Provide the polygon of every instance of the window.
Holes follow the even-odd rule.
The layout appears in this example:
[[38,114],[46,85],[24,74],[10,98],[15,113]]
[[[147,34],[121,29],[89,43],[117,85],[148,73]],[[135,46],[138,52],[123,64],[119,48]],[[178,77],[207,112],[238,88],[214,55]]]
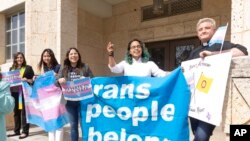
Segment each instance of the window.
[[192,12],[201,11],[202,9],[202,0],[171,0],[164,2],[163,7],[163,13],[158,15],[153,13],[153,5],[146,6],[141,8],[142,14],[141,20],[144,21],[151,20],[155,19],[168,17],[176,15],[184,14]]
[[23,12],[19,12],[15,14],[8,17],[7,16],[6,25],[6,60],[11,60],[13,59],[13,55],[18,52],[25,52],[25,13]]

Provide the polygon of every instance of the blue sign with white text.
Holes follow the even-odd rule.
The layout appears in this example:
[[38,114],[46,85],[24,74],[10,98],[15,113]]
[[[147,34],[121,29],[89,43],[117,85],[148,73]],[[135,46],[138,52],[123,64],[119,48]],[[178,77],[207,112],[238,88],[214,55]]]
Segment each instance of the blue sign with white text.
[[94,93],[94,100],[88,103],[84,102],[81,102],[82,108],[81,112],[82,122],[83,141],[161,141],[189,141],[188,115],[190,98],[190,92],[188,86],[180,68],[178,68],[166,77],[159,78],[147,77],[129,77],[125,76],[115,77],[96,77],[91,80],[93,93]]

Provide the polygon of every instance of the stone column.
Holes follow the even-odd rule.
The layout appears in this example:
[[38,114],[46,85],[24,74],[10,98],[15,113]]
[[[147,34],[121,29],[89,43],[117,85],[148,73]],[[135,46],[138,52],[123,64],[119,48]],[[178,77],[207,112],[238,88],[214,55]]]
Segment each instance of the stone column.
[[[25,54],[27,61],[27,63],[33,66],[34,71],[38,70],[36,69],[38,62],[39,64],[41,54],[42,52],[45,48],[49,48],[53,50],[56,56],[61,53],[60,52],[60,46],[57,42],[57,40],[60,40],[60,36],[58,37],[57,33],[60,32],[57,27],[61,24],[57,21],[60,21],[60,9],[59,3],[60,5],[60,0],[44,0],[40,1],[28,0],[25,3],[25,23],[26,27],[25,36]],[[57,59],[59,59],[58,56]]]
[[248,52],[250,52],[250,39],[249,41],[250,33],[250,11],[249,13],[250,6],[250,1],[248,0],[230,0],[232,1],[231,22],[231,41],[234,43],[238,43],[243,45],[247,47],[248,48]]
[[25,34],[26,40],[25,38],[26,46],[26,56],[28,64],[32,65],[36,72],[36,67],[40,59],[42,51],[46,48],[51,48],[54,52],[57,59],[60,63],[64,59],[67,48],[74,46],[76,47],[77,43],[77,14],[78,0],[44,0],[40,1],[28,0],[25,3],[25,14],[26,30]]
[[225,96],[223,115],[223,128],[225,133],[227,133],[227,140],[229,140],[230,124],[241,124],[250,125],[250,94],[249,96],[250,90],[249,84],[250,82],[250,57],[248,56],[242,56],[244,57],[240,57],[232,59],[229,75],[228,85],[227,86],[227,90]]
[[60,31],[58,36],[60,36],[60,39],[58,44],[60,44],[61,53],[60,58],[62,63],[64,59],[67,51],[70,47],[76,47],[77,49],[77,30],[78,4],[78,0],[61,0],[61,8],[60,20],[61,18],[60,25]]
[[4,14],[0,14],[0,51],[1,49],[0,56],[0,64],[6,63],[5,62],[5,51],[6,47],[5,46],[5,40],[2,39],[5,39],[6,32],[5,31],[5,18]]

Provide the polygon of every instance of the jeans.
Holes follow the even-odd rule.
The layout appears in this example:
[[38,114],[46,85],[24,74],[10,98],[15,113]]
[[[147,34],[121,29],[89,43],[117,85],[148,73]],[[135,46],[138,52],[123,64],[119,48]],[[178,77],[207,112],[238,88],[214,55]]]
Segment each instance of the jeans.
[[66,107],[68,113],[70,125],[71,137],[71,141],[78,141],[79,137],[78,124],[79,124],[80,108],[80,101],[67,101],[66,106]]
[[209,139],[212,134],[214,129],[215,129],[215,125],[210,124],[194,118],[191,117],[189,118],[191,123],[191,128],[194,135],[194,140],[192,141],[209,141]]

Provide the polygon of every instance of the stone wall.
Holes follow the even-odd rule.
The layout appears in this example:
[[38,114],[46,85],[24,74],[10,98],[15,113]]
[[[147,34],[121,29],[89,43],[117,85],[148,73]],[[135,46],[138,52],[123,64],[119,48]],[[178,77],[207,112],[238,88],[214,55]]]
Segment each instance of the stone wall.
[[250,86],[250,58],[249,56],[245,56],[243,57],[233,58],[232,61],[229,74],[229,78],[228,82],[223,111],[223,128],[224,132],[228,134],[230,131],[229,125],[232,124],[243,124],[250,125]]
[[[219,26],[230,21],[231,13],[231,3],[226,0],[222,0],[218,1],[214,0],[203,0],[202,5],[202,11],[195,12],[164,18],[149,21],[141,22],[141,7],[153,4],[151,0],[129,0],[113,6],[113,16],[105,19],[92,15],[79,8],[77,0],[68,0],[64,1],[60,0],[45,0],[41,1],[25,0],[25,11],[26,15],[25,19],[26,23],[26,30],[25,34],[26,40],[26,55],[29,64],[36,67],[43,49],[50,48],[54,51],[58,60],[62,63],[68,48],[74,46],[79,48],[85,62],[87,62],[93,70],[96,75],[111,75],[107,65],[106,45],[108,41],[112,41],[115,45],[115,56],[117,61],[123,60],[128,41],[133,38],[139,38],[146,42],[176,39],[196,36],[195,27],[198,20],[203,17],[212,17],[216,19]],[[8,2],[5,0],[0,0],[4,2],[6,8],[10,8],[10,4],[13,6],[12,2]],[[20,3],[21,0],[18,0],[14,2]],[[228,33],[230,36],[230,31]]]
[[231,40],[232,42],[241,44],[247,47],[248,48],[248,52],[250,52],[250,39],[249,41],[250,33],[250,11],[249,13],[250,1],[248,0],[232,0],[232,9],[231,14],[232,12],[231,23]]
[[89,13],[85,11],[80,8],[78,8],[78,31],[77,36],[78,48],[81,53],[82,57],[82,60],[89,65],[95,76],[102,76],[106,73],[104,73],[104,68],[107,67],[107,61],[103,59],[106,52],[104,52],[104,48],[103,33],[103,19],[99,17]]
[[[156,41],[176,39],[188,37],[192,37],[196,36],[196,24],[200,18],[211,17],[215,19],[218,25],[224,25],[231,20],[231,2],[227,0],[202,0],[202,11],[195,12],[163,18],[147,21],[141,22],[141,7],[149,5],[152,5],[152,0],[128,0],[128,1],[121,3],[117,5],[113,6],[113,16],[109,18],[104,19],[104,42],[112,41],[115,46],[115,57],[117,61],[121,61],[124,57],[128,42],[134,38],[138,38],[146,42],[151,42]],[[227,36],[226,35],[227,40],[230,40],[230,29]],[[108,70],[105,73],[112,75]],[[104,60],[107,61],[107,56],[105,56]]]
[[61,12],[57,13],[58,18],[57,23],[58,23],[57,30],[57,47],[59,51],[57,52],[59,53],[58,56],[60,58],[60,62],[63,63],[67,51],[70,47],[74,47],[78,48],[77,42],[78,38],[77,36],[78,30],[78,26],[77,28],[78,22],[78,0],[54,0],[58,2],[59,2],[58,9]]
[[6,36],[5,32],[6,34],[5,29],[5,18],[4,14],[1,14],[0,12],[0,24],[1,22],[0,27],[0,51],[1,49],[0,56],[0,64],[6,63],[5,62],[5,47],[6,49],[5,44],[5,40],[2,39],[5,39],[5,34]]
[[58,61],[58,62],[62,62],[65,57],[66,52],[68,48],[73,47],[77,47],[77,0],[48,0],[36,1],[28,0],[25,4],[26,9],[25,10],[25,14],[26,28],[25,36],[26,38],[26,52],[25,52],[28,63],[32,65],[36,72],[36,67],[40,59],[41,54],[44,49],[49,48],[53,50]]

